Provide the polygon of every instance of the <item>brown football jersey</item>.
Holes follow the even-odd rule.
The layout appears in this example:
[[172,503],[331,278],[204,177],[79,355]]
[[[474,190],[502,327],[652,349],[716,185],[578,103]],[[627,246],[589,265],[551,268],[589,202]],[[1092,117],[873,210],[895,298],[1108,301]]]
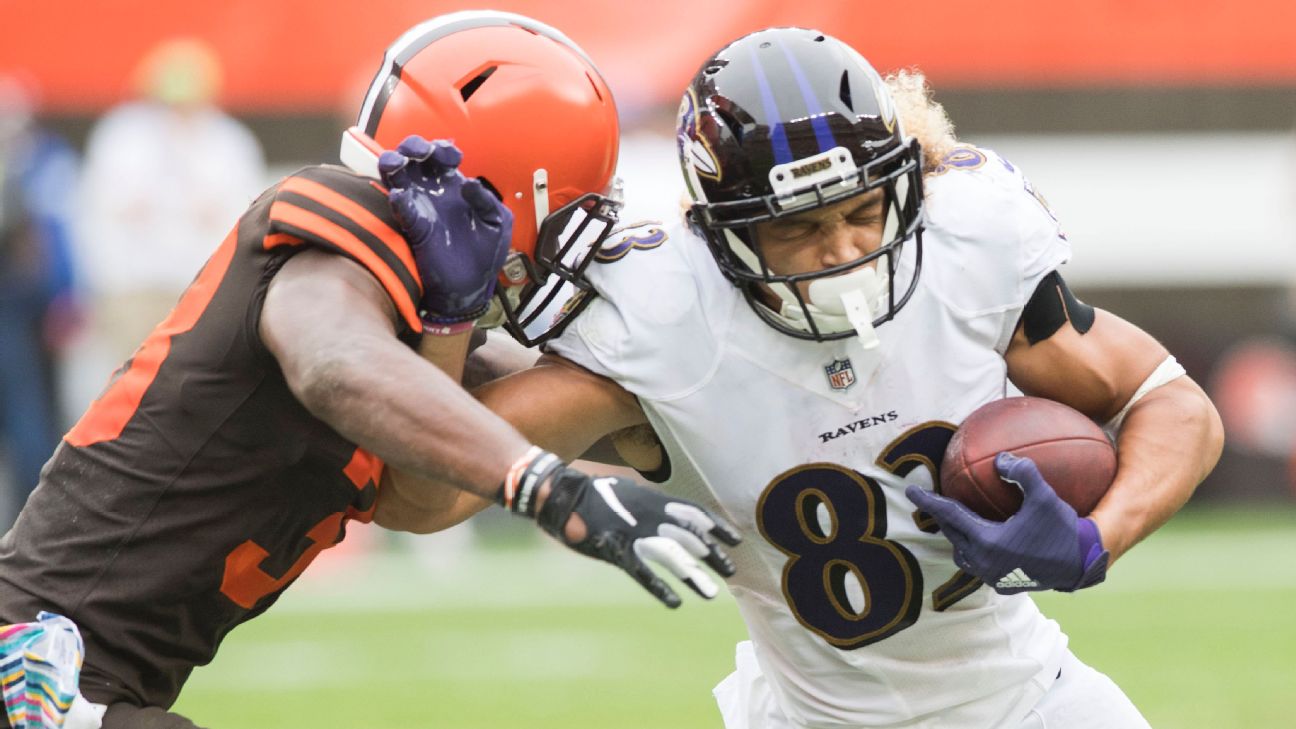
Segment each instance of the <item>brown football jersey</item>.
[[87,644],[81,691],[92,701],[170,706],[193,667],[210,662],[227,631],[266,610],[321,551],[341,541],[348,520],[371,520],[383,463],[310,414],[291,394],[281,370],[258,336],[258,323],[266,291],[275,273],[295,252],[312,247],[352,258],[372,273],[390,296],[399,315],[402,340],[413,346],[422,332],[416,307],[422,291],[411,254],[388,207],[385,191],[373,181],[335,166],[306,167],[266,191],[245,213],[165,319],[144,342],[60,444],[14,528],[0,542],[0,623],[30,621],[43,609],[66,615],[78,623]]

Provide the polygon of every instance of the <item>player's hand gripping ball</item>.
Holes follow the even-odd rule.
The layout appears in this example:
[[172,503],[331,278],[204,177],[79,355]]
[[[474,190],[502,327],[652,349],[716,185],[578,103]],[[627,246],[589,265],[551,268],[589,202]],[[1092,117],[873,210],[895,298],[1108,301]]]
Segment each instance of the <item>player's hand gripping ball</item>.
[[1072,591],[1103,582],[1109,557],[1095,522],[1085,517],[1111,486],[1116,466],[1115,453],[1102,431],[1082,414],[1055,402],[1034,398],[1013,398],[984,405],[969,417],[950,442],[941,468],[941,495],[911,484],[905,491],[910,500],[935,520],[953,547],[953,562],[966,572],[976,576],[1002,594],[1049,589]]
[[988,403],[969,415],[948,445],[940,471],[941,493],[956,500],[987,520],[1004,521],[1022,506],[1022,492],[1019,487],[1002,479],[994,463],[997,453],[1006,452],[1033,460],[1041,475],[1054,491],[1082,517],[1087,516],[1106,492],[1115,476],[1117,463],[1115,450],[1101,428],[1083,414],[1059,402],[1033,397],[1012,397]]

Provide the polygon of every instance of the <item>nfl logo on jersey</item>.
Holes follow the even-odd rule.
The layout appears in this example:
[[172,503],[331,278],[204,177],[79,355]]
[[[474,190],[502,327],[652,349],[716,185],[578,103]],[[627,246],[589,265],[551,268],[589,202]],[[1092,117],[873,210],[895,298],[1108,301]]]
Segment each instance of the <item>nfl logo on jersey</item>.
[[849,359],[844,359],[840,360],[835,360],[824,368],[831,387],[837,390],[845,390],[856,382],[855,374],[851,363]]

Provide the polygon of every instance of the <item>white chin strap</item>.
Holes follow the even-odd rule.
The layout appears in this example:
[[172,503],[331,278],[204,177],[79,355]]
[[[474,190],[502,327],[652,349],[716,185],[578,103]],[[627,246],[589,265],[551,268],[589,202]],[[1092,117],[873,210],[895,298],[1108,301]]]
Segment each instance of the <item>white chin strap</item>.
[[[889,289],[889,279],[871,266],[866,266],[844,275],[812,281],[809,286],[809,300],[805,305],[820,333],[836,333],[853,329],[864,349],[872,349],[881,344],[872,322],[883,305]],[[782,301],[780,315],[785,319],[809,331],[809,323],[804,321],[805,311],[791,290],[785,286],[772,287]]]
[[[816,329],[822,334],[833,334],[854,330],[865,350],[875,348],[880,342],[872,322],[887,300],[890,286],[889,276],[880,273],[872,266],[864,266],[847,274],[812,281],[809,286],[809,300],[804,307],[789,286],[778,284],[766,286],[781,299],[781,305],[776,314],[792,327],[810,333]],[[725,231],[726,236],[730,236],[730,248],[754,271],[761,271],[761,266],[754,253],[730,231]],[[806,317],[807,310],[814,323],[813,329]]]

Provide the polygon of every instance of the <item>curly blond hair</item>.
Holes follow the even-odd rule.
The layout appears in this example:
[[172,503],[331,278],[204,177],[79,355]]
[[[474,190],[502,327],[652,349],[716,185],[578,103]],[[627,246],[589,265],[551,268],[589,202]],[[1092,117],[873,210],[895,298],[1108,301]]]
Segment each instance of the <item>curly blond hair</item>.
[[923,73],[915,68],[898,70],[886,76],[884,80],[891,94],[906,135],[917,138],[923,149],[924,165],[924,174],[931,173],[959,142],[954,133],[954,127],[943,106],[934,99],[930,88]]

